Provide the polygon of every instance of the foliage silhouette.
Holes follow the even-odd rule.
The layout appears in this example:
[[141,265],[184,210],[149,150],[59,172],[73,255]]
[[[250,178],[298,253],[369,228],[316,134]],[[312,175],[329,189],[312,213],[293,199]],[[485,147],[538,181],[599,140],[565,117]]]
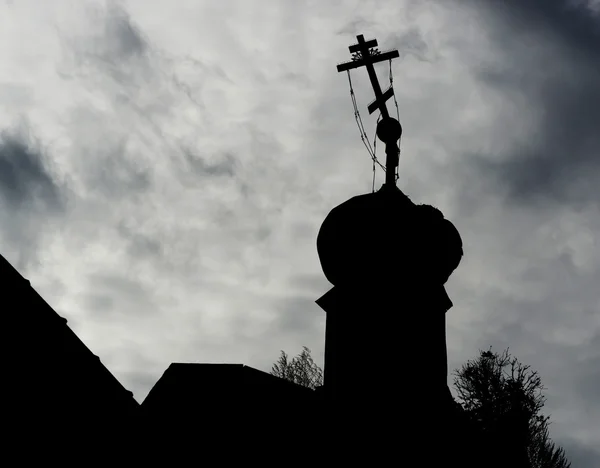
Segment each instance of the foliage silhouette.
[[493,352],[491,348],[486,351],[481,351],[477,359],[469,361],[454,373],[454,386],[457,392],[457,399],[469,417],[480,431],[492,439],[504,437],[511,433],[513,443],[520,444],[528,459],[530,468],[569,468],[570,466],[563,449],[555,445],[549,438],[549,417],[540,413],[546,400],[542,392],[545,388],[542,384],[539,375],[510,354],[508,349],[500,353]]
[[287,354],[282,350],[278,361],[274,363],[271,370],[271,374],[302,386],[314,389],[323,385],[323,370],[313,361],[310,349],[304,346],[302,352],[297,356],[290,360]]
[[[530,468],[571,468],[563,449],[552,442],[549,436],[549,417],[540,413],[546,400],[542,392],[545,389],[537,372],[531,370],[530,366],[521,363],[506,350],[501,353],[494,353],[491,348],[486,351],[481,351],[477,359],[471,360],[454,372],[454,384],[457,394],[457,400],[464,412],[483,436],[489,440],[500,439],[508,434],[512,435],[512,442],[516,441],[521,444]],[[303,347],[303,352],[290,360],[285,352],[281,351],[280,359],[272,366],[271,374],[305,387],[315,389],[323,385],[323,370],[313,361],[310,349]]]

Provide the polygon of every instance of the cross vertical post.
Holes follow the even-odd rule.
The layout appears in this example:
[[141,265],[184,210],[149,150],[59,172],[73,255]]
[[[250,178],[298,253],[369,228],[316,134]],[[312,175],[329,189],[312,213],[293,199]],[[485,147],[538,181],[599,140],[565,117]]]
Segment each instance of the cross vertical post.
[[353,54],[353,60],[337,66],[338,73],[363,66],[366,67],[375,95],[375,100],[367,107],[370,114],[379,109],[383,117],[377,128],[377,135],[386,145],[386,187],[391,188],[395,187],[395,169],[398,164],[398,156],[399,150],[396,143],[401,136],[402,130],[400,123],[395,119],[391,118],[387,109],[386,102],[394,94],[392,87],[382,93],[374,67],[375,63],[399,57],[397,49],[381,53],[375,48],[378,42],[374,39],[366,42],[363,35],[357,35],[358,43],[349,47],[349,51]]

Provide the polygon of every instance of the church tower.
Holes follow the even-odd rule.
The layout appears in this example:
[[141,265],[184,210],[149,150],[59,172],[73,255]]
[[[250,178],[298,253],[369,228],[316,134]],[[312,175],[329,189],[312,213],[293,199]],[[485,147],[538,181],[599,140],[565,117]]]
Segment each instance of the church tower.
[[447,383],[448,372],[445,330],[445,315],[453,305],[443,286],[459,264],[463,254],[461,237],[454,225],[437,209],[428,205],[415,204],[396,186],[399,157],[398,142],[403,132],[399,120],[390,116],[385,102],[394,96],[393,86],[382,93],[373,64],[388,60],[400,56],[396,50],[382,53],[376,49],[377,40],[365,41],[363,35],[358,35],[358,44],[350,46],[352,61],[337,66],[339,72],[366,66],[375,94],[375,101],[367,107],[370,113],[380,110],[376,136],[386,145],[385,184],[377,191],[356,196],[332,209],[321,226],[317,240],[317,249],[324,274],[333,287],[316,302],[327,313],[326,328],[324,396],[337,421],[360,421],[370,427],[379,427],[386,421],[408,421],[415,428],[422,422],[424,426],[454,404]]

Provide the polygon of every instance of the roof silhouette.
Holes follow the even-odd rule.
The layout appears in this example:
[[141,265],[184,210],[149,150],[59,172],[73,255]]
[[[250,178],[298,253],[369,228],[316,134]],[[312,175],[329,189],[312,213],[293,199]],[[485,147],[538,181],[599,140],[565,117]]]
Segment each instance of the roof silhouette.
[[[6,332],[4,339],[11,353],[8,368],[4,367],[3,384],[9,401],[19,409],[15,412],[8,412],[4,420],[15,429],[11,435],[17,439],[22,430],[26,432],[29,440],[35,440],[36,434],[48,441],[55,437],[75,441],[83,437],[117,438],[120,430],[126,431],[131,424],[139,406],[131,392],[125,389],[100,360],[77,336],[69,327],[66,319],[57,314],[31,286],[30,282],[21,275],[4,257],[0,256],[0,281],[3,287],[2,297]],[[108,425],[113,428],[109,433],[101,429]],[[60,430],[56,430],[59,421]]]
[[[282,440],[306,426],[300,423],[290,430],[290,416],[294,413],[299,421],[310,412],[316,412],[316,392],[242,364],[171,364],[140,406],[133,397],[102,363],[100,359],[77,336],[62,317],[32,288],[30,283],[4,257],[0,256],[0,280],[3,287],[3,307],[8,325],[5,341],[11,353],[8,366],[4,369],[3,378],[7,399],[18,411],[9,411],[4,420],[12,430],[8,439],[11,448],[26,440],[29,445],[43,444],[55,451],[62,462],[69,454],[65,444],[88,449],[88,455],[95,458],[101,454],[135,456],[136,463],[147,456],[151,462],[154,453],[140,447],[169,446],[170,439],[176,446],[188,437],[201,437],[216,450],[228,443],[245,441],[251,444],[267,437]],[[259,423],[265,429],[257,432],[253,428]],[[45,461],[49,460],[50,452],[44,452]]]

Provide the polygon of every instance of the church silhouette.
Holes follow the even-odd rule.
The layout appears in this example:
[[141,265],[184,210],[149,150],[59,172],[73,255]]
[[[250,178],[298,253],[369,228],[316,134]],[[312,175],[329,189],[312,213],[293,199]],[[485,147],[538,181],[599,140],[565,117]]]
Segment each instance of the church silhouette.
[[5,258],[0,261],[6,336],[9,371],[5,373],[5,424],[11,431],[13,445],[26,444],[22,457],[49,444],[60,459],[86,448],[86,466],[103,454],[109,454],[115,464],[126,456],[137,462],[222,465],[254,461],[281,466],[321,462],[379,466],[391,464],[425,467],[450,466],[527,468],[525,445],[519,431],[482,434],[452,397],[447,384],[446,314],[453,306],[444,286],[464,256],[459,230],[435,207],[415,204],[396,186],[401,128],[400,121],[389,116],[385,102],[394,96],[392,86],[382,93],[372,64],[397,57],[397,51],[379,53],[376,40],[365,41],[359,34],[357,44],[349,47],[353,60],[338,66],[338,72],[366,66],[375,91],[375,102],[368,107],[370,114],[379,108],[383,119],[378,121],[377,135],[386,145],[386,182],[379,191],[354,197],[332,209],[322,225],[316,242],[323,272],[333,287],[316,302],[326,313],[324,385],[315,391],[241,364],[171,364],[140,405],[60,317]]

